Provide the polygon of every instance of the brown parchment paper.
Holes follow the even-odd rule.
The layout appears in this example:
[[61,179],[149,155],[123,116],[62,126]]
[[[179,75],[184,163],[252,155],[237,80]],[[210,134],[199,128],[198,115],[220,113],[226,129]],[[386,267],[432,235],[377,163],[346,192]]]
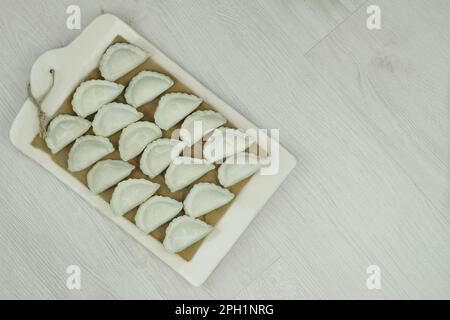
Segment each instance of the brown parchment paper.
[[[153,61],[151,57],[138,67],[116,81],[126,87],[131,79],[133,77],[141,71],[146,70],[159,72],[170,76],[174,81],[174,85],[168,90],[163,93],[176,92],[183,92],[196,95],[202,97],[189,88],[168,71]],[[177,192],[172,193],[165,184],[164,177],[165,171],[161,174],[153,179],[151,179],[140,171],[139,164],[140,156],[128,161],[136,167],[128,178],[143,178],[157,183],[161,185],[160,189],[155,193],[159,195],[167,196],[179,201],[183,201],[191,188],[193,184],[186,188]],[[67,171],[67,164],[68,154],[72,144],[69,145],[55,155],[52,154],[41,137],[37,135],[32,142],[33,146],[49,154],[56,163],[87,186],[87,173],[91,167],[79,172],[74,173]],[[227,211],[231,203],[230,203],[199,218],[209,224],[214,226]],[[154,114],[159,98],[157,98],[150,102],[136,109],[145,115],[140,121],[149,121],[154,122]],[[75,89],[66,99],[54,115],[65,114],[71,114],[75,115],[71,103]],[[192,245],[177,254],[187,261],[191,260],[200,246],[203,240]],[[216,168],[197,180],[194,184],[200,182],[208,182],[219,184],[218,177],[218,166],[216,163]],[[103,158],[119,160],[118,143],[121,131],[109,137],[109,138],[115,149],[113,153]],[[161,242],[163,241],[168,222],[154,231],[149,235],[155,238]],[[229,188],[230,191],[236,195],[235,199],[250,178],[248,178]],[[84,80],[99,79],[103,79],[98,68],[89,73]],[[109,203],[115,186],[98,195]],[[123,216],[134,224],[135,222],[134,218],[138,209],[136,208]],[[163,131],[163,137],[170,138],[173,131],[181,127],[182,121],[173,128],[167,131]],[[203,102],[197,110],[215,110],[214,107]],[[127,41],[118,35],[112,43],[123,42]],[[115,101],[125,103],[124,92]],[[232,123],[228,122],[224,126],[235,128]],[[94,114],[86,118],[92,122]],[[85,134],[93,134],[92,128]],[[180,215],[184,214],[183,210]]]

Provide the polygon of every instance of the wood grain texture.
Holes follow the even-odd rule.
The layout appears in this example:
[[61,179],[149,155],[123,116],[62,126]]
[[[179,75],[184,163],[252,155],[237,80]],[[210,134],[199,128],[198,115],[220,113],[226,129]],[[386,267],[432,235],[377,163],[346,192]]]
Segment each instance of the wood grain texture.
[[[377,176],[385,180],[379,185],[382,191],[367,204],[364,216],[376,217],[361,224],[352,234],[360,241],[362,247],[369,247],[373,242],[366,237],[371,234],[382,246],[372,248],[373,255],[383,259],[384,269],[389,269],[389,277],[408,294],[415,297],[444,297],[449,291],[450,279],[448,269],[449,261],[449,222],[449,108],[448,91],[449,87],[450,27],[448,20],[450,13],[450,3],[446,1],[435,1],[431,3],[415,0],[406,5],[400,1],[379,1],[383,19],[381,31],[370,31],[361,24],[367,17],[364,11],[359,12],[308,53],[307,57],[329,85],[341,95],[347,106],[353,110],[357,119],[365,123],[366,131],[380,147],[380,155],[371,156],[371,162],[378,161]],[[396,170],[391,173],[387,170],[388,162]],[[356,222],[356,215],[350,213],[351,220]],[[429,270],[431,260],[433,265],[433,272]],[[409,285],[403,285],[408,279]]]
[[[367,3],[358,0],[282,1],[46,1],[4,0],[0,13],[1,44],[0,57],[0,144],[1,209],[0,238],[0,298],[145,298],[149,299],[256,298],[449,298],[450,284],[449,153],[449,27],[450,9],[448,1],[392,0],[378,1],[382,11],[382,31],[368,31],[365,25]],[[203,286],[194,288],[88,205],[50,174],[14,149],[8,139],[8,130],[26,96],[26,84],[32,64],[40,54],[50,49],[67,45],[80,31],[65,28],[66,8],[71,4],[81,5],[83,27],[103,11],[116,14],[250,120],[263,128],[281,128],[281,143],[297,157],[299,164]],[[75,263],[82,268],[82,291],[66,289],[66,267]],[[371,264],[378,264],[382,271],[382,290],[366,289],[366,267]]]

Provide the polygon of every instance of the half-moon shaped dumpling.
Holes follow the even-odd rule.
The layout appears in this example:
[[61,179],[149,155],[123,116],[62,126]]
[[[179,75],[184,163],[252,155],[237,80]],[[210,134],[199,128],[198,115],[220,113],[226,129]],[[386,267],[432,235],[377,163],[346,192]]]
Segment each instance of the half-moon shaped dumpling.
[[90,166],[105,156],[113,152],[114,148],[110,141],[106,138],[97,136],[87,135],[88,136],[83,136],[77,139],[71,148],[69,152],[68,159],[68,171],[75,172],[83,170]]
[[122,215],[126,213],[139,205],[149,198],[159,189],[160,185],[145,179],[129,179],[119,183],[114,190],[112,196],[110,203],[113,211],[116,215]]
[[180,252],[203,238],[212,230],[212,226],[200,220],[185,215],[174,219],[169,225],[166,230],[166,234],[164,239],[163,244],[167,251],[174,253]]
[[214,165],[202,159],[186,157],[180,157],[175,159],[170,165],[166,172],[165,177],[165,182],[171,192],[175,192],[180,190],[186,187],[216,167]]
[[149,56],[149,54],[140,48],[127,43],[116,43],[109,47],[101,58],[99,68],[103,78],[110,81],[114,81],[123,76],[133,69],[144,62]]
[[249,147],[254,141],[252,137],[236,129],[226,128],[220,128],[215,130],[211,136],[207,140],[203,148],[203,154],[204,158],[211,162],[214,162],[238,153],[243,151]]
[[172,79],[165,75],[157,72],[149,71],[142,71],[138,74],[132,78],[125,92],[125,98],[128,104],[129,104],[136,108],[141,106],[153,100],[162,93],[171,87],[174,83]]
[[87,175],[87,182],[89,189],[93,192],[97,194],[102,192],[115,185],[122,180],[129,176],[135,167],[127,162],[120,160],[102,160],[93,166],[89,171]]
[[222,186],[227,187],[231,186],[249,177],[255,173],[259,170],[261,166],[261,162],[258,156],[254,154],[248,153],[240,153],[236,155],[228,158],[227,158],[223,164],[219,167],[218,172],[218,177],[219,181]]
[[47,130],[47,135],[45,139],[47,145],[50,150],[54,154],[58,152],[66,146],[88,131],[91,125],[91,122],[80,117],[64,114],[62,114],[54,118],[50,123]]
[[167,130],[176,124],[183,119],[198,107],[202,103],[202,99],[196,96],[183,93],[168,93],[163,96],[159,101],[157,108],[154,115],[155,122],[161,129]]
[[182,203],[173,199],[169,197],[158,196],[154,196],[142,204],[139,208],[135,217],[136,225],[137,227],[146,233],[150,233],[165,223],[172,219],[181,211],[183,207]]
[[109,103],[111,104],[104,105],[96,114],[92,123],[94,134],[102,136],[107,137],[119,131],[130,124],[137,121],[143,117],[143,113],[139,112],[134,108],[126,104],[118,103]]
[[190,146],[198,141],[204,136],[213,130],[225,124],[227,121],[220,113],[210,110],[203,111],[197,111],[193,113],[185,119],[181,127],[180,134],[180,138],[189,146]]
[[99,108],[117,98],[124,89],[123,85],[104,80],[91,80],[82,82],[73,95],[72,104],[74,112],[83,118],[98,111]]
[[194,185],[186,197],[184,201],[184,209],[186,214],[190,216],[195,218],[201,216],[226,204],[230,202],[234,198],[234,194],[230,192],[230,191],[215,184],[209,183],[199,183]]
[[119,143],[119,148],[120,156],[122,160],[127,161],[139,155],[149,143],[156,139],[161,137],[162,135],[161,129],[152,122],[144,121],[140,121],[131,124],[124,129],[123,130],[120,136]]
[[156,177],[158,175],[168,167],[173,160],[179,156],[185,145],[184,143],[179,140],[173,139],[167,139],[163,138],[155,141],[149,144],[145,149],[140,160],[140,167],[143,173],[152,178]]

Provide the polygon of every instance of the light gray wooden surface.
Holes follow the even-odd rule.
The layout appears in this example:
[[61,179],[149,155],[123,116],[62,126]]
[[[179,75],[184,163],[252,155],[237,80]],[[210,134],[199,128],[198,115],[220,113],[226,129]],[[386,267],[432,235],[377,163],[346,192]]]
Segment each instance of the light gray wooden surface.
[[[450,2],[446,0],[378,0],[372,3],[364,0],[206,1],[102,1],[48,0],[42,1],[2,0],[0,14],[0,105],[2,110],[0,118],[0,204],[0,298],[146,298],[151,299],[256,298],[450,298],[449,104]],[[69,44],[81,31],[66,29],[66,9],[71,3],[81,6],[83,27],[103,11],[116,14],[253,122],[263,128],[281,128],[281,142],[298,158],[298,165],[205,284],[199,288],[192,287],[92,208],[50,174],[14,149],[8,139],[9,127],[26,97],[26,84],[32,64],[42,52]],[[82,272],[82,290],[66,289],[66,267],[72,264],[80,265]],[[366,267],[373,264],[381,267],[381,290],[368,290],[366,286]],[[368,30],[366,8],[371,3],[381,7],[382,30]]]

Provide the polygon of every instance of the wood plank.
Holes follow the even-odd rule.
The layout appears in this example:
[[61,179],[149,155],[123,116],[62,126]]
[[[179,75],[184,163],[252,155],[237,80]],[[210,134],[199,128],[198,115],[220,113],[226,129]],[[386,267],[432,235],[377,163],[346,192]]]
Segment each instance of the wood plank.
[[[382,29],[378,31],[368,30],[365,25],[366,12],[362,9],[306,55],[328,85],[339,93],[345,105],[354,111],[355,120],[365,123],[366,127],[363,134],[369,135],[379,146],[385,158],[369,157],[368,162],[378,161],[377,176],[385,181],[367,203],[377,199],[372,210],[361,208],[358,215],[365,218],[368,225],[361,227],[353,241],[359,243],[367,254],[371,251],[378,256],[379,261],[405,295],[416,297],[444,297],[449,290],[449,276],[447,272],[449,241],[448,228],[450,223],[448,215],[449,209],[448,193],[449,187],[448,118],[449,112],[448,85],[450,41],[448,19],[450,15],[450,4],[446,1],[379,1],[382,18]],[[368,171],[359,171],[360,177],[366,175]],[[393,297],[404,296],[398,293],[392,292]],[[387,163],[392,165],[392,171],[388,170]],[[394,181],[401,178],[403,185]],[[352,225],[356,227],[355,220],[351,218]],[[422,205],[417,203],[421,199]]]

